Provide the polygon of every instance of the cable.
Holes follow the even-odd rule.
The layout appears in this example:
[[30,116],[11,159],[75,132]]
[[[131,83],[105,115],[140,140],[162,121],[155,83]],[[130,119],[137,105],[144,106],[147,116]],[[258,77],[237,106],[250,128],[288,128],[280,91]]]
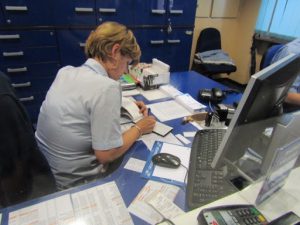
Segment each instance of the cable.
[[[182,164],[180,165],[186,169],[185,177],[184,178],[184,184],[187,184],[186,180],[187,180],[188,171],[189,171],[187,166],[186,168],[186,166]],[[186,189],[186,185],[184,185],[183,187],[182,185],[182,189],[185,193]]]

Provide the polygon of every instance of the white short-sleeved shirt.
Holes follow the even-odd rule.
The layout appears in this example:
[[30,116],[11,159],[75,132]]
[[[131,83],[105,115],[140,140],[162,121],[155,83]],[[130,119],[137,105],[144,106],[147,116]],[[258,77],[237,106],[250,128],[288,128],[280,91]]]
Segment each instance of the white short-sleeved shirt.
[[57,75],[47,94],[45,99],[41,107],[37,125],[36,138],[41,151],[44,153],[50,165],[59,187],[66,188],[83,182],[84,180],[99,176],[102,167],[97,160],[92,149],[99,150],[106,150],[121,146],[123,143],[120,125],[121,89],[119,82],[109,78],[107,73],[103,67],[98,62],[93,59],[88,59],[82,66],[78,67],[67,66],[59,70]]

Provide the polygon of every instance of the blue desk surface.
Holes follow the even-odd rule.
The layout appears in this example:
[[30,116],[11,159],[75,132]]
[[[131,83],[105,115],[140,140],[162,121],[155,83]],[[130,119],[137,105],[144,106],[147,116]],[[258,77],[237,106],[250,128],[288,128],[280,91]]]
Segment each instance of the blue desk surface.
[[[149,151],[142,141],[137,141],[124,156],[122,163],[118,169],[109,176],[97,181],[84,185],[49,195],[13,206],[0,210],[3,213],[2,224],[8,224],[8,213],[15,210],[46,200],[68,193],[72,193],[111,181],[115,181],[127,207],[128,207],[148,180],[141,177],[139,173],[125,169],[124,168],[128,160],[132,157],[143,160],[147,159]],[[197,73],[192,71],[186,72],[176,72],[171,74],[171,84],[183,93],[188,93],[197,100],[198,98],[198,93],[200,89],[217,87],[225,90],[227,87],[219,83]],[[177,119],[165,122],[174,128],[172,132],[174,134],[181,133],[185,131],[196,131],[196,128],[190,124],[181,125],[182,119]],[[185,202],[185,190],[181,189],[180,190],[174,202],[182,209],[186,211]],[[231,104],[241,98],[241,94],[229,94],[222,103]],[[134,224],[147,224],[146,222],[131,214]],[[151,103],[141,96],[137,96],[136,100],[143,100],[146,104]],[[191,144],[185,146],[191,146]]]

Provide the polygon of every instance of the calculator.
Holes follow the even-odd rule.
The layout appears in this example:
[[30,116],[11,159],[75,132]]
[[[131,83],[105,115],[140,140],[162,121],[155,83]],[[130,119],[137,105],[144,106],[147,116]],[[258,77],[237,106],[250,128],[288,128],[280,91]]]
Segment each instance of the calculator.
[[198,218],[198,224],[201,225],[264,225],[268,224],[268,222],[262,213],[253,205],[226,205],[228,206],[223,206],[211,208],[204,209],[199,213]]

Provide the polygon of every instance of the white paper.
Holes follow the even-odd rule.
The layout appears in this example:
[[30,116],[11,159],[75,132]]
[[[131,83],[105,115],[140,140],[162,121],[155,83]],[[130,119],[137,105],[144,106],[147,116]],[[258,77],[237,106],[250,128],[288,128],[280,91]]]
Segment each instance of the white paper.
[[72,199],[75,213],[77,218],[81,220],[82,224],[106,224],[115,225],[119,224],[126,225],[133,225],[133,222],[131,218],[124,202],[121,195],[115,182],[110,182],[105,184],[91,188],[72,194]]
[[147,198],[147,203],[149,204],[159,212],[166,218],[171,219],[184,213],[185,212],[181,209],[169,199],[162,194],[158,192],[149,197],[151,197],[152,198]]
[[173,127],[167,125],[158,121],[157,120],[153,129],[153,132],[162,136],[164,136],[173,130]]
[[194,137],[196,134],[196,132],[183,132],[183,136],[186,137]]
[[70,224],[75,222],[75,218],[72,205],[71,199],[69,194],[62,196],[27,207],[9,213],[9,220],[8,225],[22,225],[43,224],[47,225],[58,224]]
[[129,212],[151,224],[154,224],[160,221],[161,221],[161,217],[145,200],[154,193],[159,193],[163,195],[172,202],[174,200],[179,190],[179,187],[164,183],[149,180],[130,205],[128,208]]
[[184,94],[177,96],[175,99],[178,103],[185,107],[185,108],[191,112],[195,112],[206,108],[206,106],[202,104],[197,101],[191,96],[188,94]]
[[126,169],[141,173],[144,167],[146,162],[143,160],[138,159],[134,158],[130,158],[124,167]]
[[166,121],[178,118],[183,118],[181,117],[187,116],[191,114],[189,111],[174,100],[169,100],[171,101],[167,101],[151,104],[146,107],[151,108],[151,113],[153,113],[159,120],[163,122]]
[[149,150],[151,150],[155,142],[155,141],[159,141],[163,142],[170,143],[178,145],[183,145],[175,136],[174,134],[170,133],[168,134],[164,137],[158,135],[154,133],[149,133],[151,134],[148,134],[141,136],[139,140],[142,140]]
[[148,101],[151,101],[165,98],[170,97],[167,94],[162,91],[158,89],[154,89],[156,90],[146,90],[148,91],[141,90],[140,94],[141,93]]
[[180,182],[184,182],[187,177],[187,169],[189,166],[190,152],[190,148],[182,146],[179,146],[167,143],[164,143],[161,149],[160,153],[169,153],[178,157],[181,161],[181,166],[175,169],[173,168],[168,168],[159,166],[155,166],[152,176],[154,176]]
[[171,97],[174,98],[177,96],[184,94],[181,92],[173,86],[169,84],[167,85],[163,85],[158,88],[161,90]]
[[180,134],[176,134],[175,136],[182,142],[185,144],[189,144],[192,142]]
[[141,94],[139,90],[135,89],[131,90],[122,91],[122,96],[125,97],[137,95]]

